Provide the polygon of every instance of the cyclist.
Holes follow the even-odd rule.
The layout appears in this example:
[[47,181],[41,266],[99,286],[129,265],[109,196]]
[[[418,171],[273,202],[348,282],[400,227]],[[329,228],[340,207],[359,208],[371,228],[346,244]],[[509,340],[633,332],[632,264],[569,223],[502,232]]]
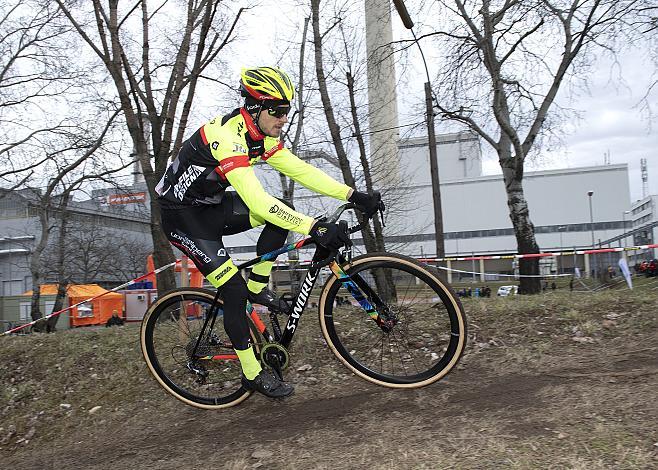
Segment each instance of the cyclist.
[[[349,242],[348,234],[340,231],[337,224],[324,223],[296,211],[292,205],[268,194],[256,177],[253,166],[257,161],[262,161],[314,192],[353,203],[368,216],[372,216],[380,206],[379,198],[353,189],[335,180],[320,170],[304,162],[285,148],[279,137],[287,119],[294,93],[292,82],[286,73],[274,66],[242,69],[239,89],[245,100],[243,106],[222,117],[218,117],[205,124],[184,142],[176,158],[171,162],[156,189],[161,210],[162,227],[171,243],[187,254],[212,285],[220,290],[224,305],[224,327],[240,361],[243,387],[271,397],[284,397],[294,392],[293,387],[262,368],[251,347],[248,324],[245,313],[247,300],[270,307],[287,308],[286,302],[282,302],[267,287],[274,260],[263,261],[253,267],[247,283],[239,274],[222,241],[222,237],[265,225],[257,243],[257,254],[261,255],[284,245],[289,230],[312,237],[317,244],[327,249],[337,249]],[[225,191],[231,185],[235,191]]]

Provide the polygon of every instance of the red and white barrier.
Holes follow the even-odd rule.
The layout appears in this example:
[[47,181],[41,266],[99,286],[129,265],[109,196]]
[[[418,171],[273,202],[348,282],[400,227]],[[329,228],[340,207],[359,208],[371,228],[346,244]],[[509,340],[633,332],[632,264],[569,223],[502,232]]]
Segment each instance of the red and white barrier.
[[645,245],[628,247],[585,250],[554,252],[543,253],[525,254],[496,255],[492,256],[484,255],[480,256],[462,257],[432,258],[419,258],[418,260],[422,262],[457,261],[486,260],[512,259],[531,258],[553,257],[560,256],[587,255],[591,254],[630,251],[635,251],[645,249],[658,248],[658,244]]

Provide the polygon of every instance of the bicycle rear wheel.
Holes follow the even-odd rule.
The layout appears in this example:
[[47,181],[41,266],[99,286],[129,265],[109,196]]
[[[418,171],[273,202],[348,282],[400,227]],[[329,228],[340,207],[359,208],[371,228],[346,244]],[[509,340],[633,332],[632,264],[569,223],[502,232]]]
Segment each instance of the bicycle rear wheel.
[[[181,288],[172,291],[157,300],[147,311],[142,322],[141,333],[141,343],[143,355],[152,374],[164,389],[178,399],[192,406],[207,409],[218,409],[237,405],[252,394],[241,386],[241,369],[239,361],[224,330],[222,305],[220,301],[214,305],[214,292],[196,288]],[[210,323],[197,345],[202,328],[207,317],[214,314],[213,308],[217,309],[217,317],[211,330]],[[254,340],[254,347],[258,356],[258,342]]]
[[319,305],[320,322],[323,334],[332,351],[348,368],[361,377],[376,384],[394,388],[417,388],[436,382],[446,375],[457,363],[465,348],[467,333],[466,319],[461,304],[450,288],[428,269],[412,258],[386,253],[373,253],[356,258],[342,269],[350,276],[359,276],[367,286],[359,289],[387,323],[384,328],[371,318],[353,298],[345,284],[334,276],[328,280],[321,294]]

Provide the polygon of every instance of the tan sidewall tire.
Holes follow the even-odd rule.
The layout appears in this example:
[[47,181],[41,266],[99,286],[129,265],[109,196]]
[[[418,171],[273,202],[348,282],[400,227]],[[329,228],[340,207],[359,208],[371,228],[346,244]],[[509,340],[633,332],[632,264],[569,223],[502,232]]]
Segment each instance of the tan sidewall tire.
[[[146,326],[149,318],[160,304],[174,297],[184,294],[200,296],[204,296],[212,303],[215,296],[214,292],[199,288],[180,288],[169,292],[162,297],[157,299],[149,308],[145,314],[141,324],[140,337],[141,348],[146,363],[152,375],[165,390],[177,399],[187,404],[198,408],[214,410],[232,407],[237,405],[245,400],[250,396],[252,392],[247,392],[231,402],[218,405],[209,405],[197,403],[182,396],[168,386],[161,378],[153,366],[148,355],[146,345]],[[257,345],[257,341],[254,341],[255,354],[259,357],[259,349]],[[253,338],[253,332],[250,324],[250,330]]]
[[445,286],[443,282],[429,270],[419,263],[411,258],[399,255],[383,253],[373,253],[356,258],[348,265],[344,266],[345,271],[364,263],[376,261],[393,261],[409,267],[414,270],[421,271],[435,282],[447,295],[458,314],[459,330],[459,341],[455,353],[448,364],[436,375],[420,382],[403,384],[386,382],[369,376],[360,371],[350,364],[338,351],[334,345],[327,330],[324,314],[325,306],[330,289],[338,280],[335,276],[331,276],[324,286],[319,298],[319,319],[323,335],[333,354],[347,367],[358,376],[370,382],[390,388],[419,388],[433,383],[439,380],[449,373],[459,360],[464,350],[466,339],[466,327],[465,316],[461,305],[449,287]]

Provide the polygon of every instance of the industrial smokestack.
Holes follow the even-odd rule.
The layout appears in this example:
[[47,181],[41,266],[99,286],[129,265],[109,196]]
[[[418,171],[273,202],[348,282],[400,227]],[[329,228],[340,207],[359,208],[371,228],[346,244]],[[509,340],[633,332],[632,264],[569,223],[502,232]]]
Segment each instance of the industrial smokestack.
[[398,149],[397,145],[399,138],[396,93],[396,78],[392,44],[393,38],[389,0],[365,0],[366,28],[366,46],[368,58],[367,64],[368,82],[368,112],[370,128],[370,157],[376,187],[380,188],[397,184],[399,180]]

